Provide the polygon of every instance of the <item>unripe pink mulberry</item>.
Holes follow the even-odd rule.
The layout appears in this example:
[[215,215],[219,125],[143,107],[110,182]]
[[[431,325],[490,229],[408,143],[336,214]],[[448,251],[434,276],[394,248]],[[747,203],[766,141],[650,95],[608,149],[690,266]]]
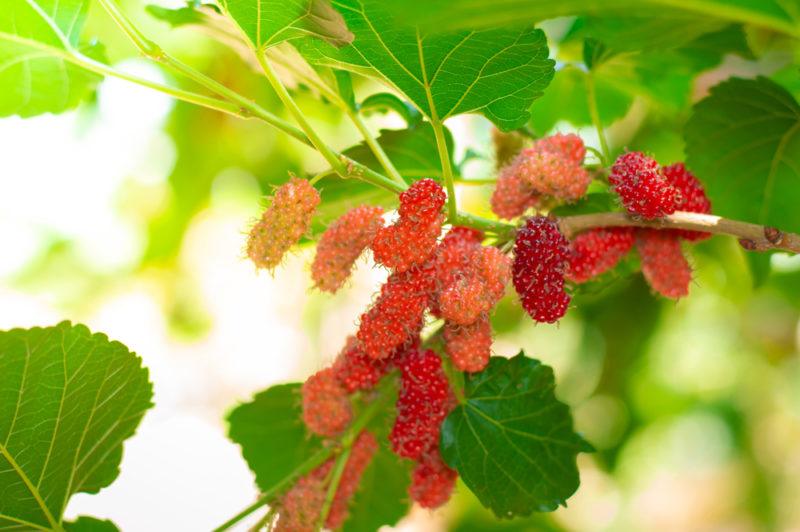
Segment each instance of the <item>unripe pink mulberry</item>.
[[564,134],[556,133],[556,134],[540,139],[537,143],[541,149],[560,153],[570,162],[575,165],[581,165],[585,157],[586,149],[582,140],[578,135],[572,134]]
[[581,139],[576,134],[562,135],[558,134],[538,141],[530,148],[523,150],[513,163],[516,173],[522,177],[532,188],[535,193],[549,196],[568,201],[575,201],[584,195],[591,181],[591,175],[583,168],[582,163],[585,153],[585,148]]
[[277,188],[270,205],[251,229],[247,245],[247,255],[257,267],[271,269],[279,265],[286,252],[309,230],[313,216],[320,201],[319,193],[305,179],[293,178],[288,182]]
[[522,215],[530,208],[539,206],[541,202],[541,196],[536,194],[531,184],[520,175],[513,161],[500,170],[495,184],[495,188],[490,199],[490,205],[493,213],[504,219],[512,219]]
[[440,507],[450,499],[457,477],[457,472],[444,464],[437,447],[423,455],[420,459],[412,474],[412,482],[409,488],[410,498],[424,508],[433,509]]
[[428,302],[428,298],[432,288],[432,277],[430,268],[415,267],[405,272],[392,274],[381,289],[380,295],[368,311],[362,314],[357,337],[360,342],[362,351],[374,359],[382,359],[387,357],[397,348],[419,333],[423,322],[423,314]]
[[641,258],[642,271],[646,280],[653,290],[668,298],[676,299],[688,295],[692,274],[691,268],[682,251],[680,240],[670,231],[651,229],[637,229],[636,234],[636,246]]
[[433,270],[433,285],[430,293],[429,304],[432,315],[441,316],[439,299],[442,293],[456,281],[470,275],[475,263],[479,260],[481,247],[480,243],[483,239],[483,234],[472,229],[456,226],[449,231],[438,246],[431,261],[431,266]]
[[352,410],[347,391],[340,384],[336,377],[332,368],[326,368],[309,377],[302,387],[303,420],[310,431],[322,436],[333,437],[341,433],[349,424],[352,418]]
[[456,280],[444,289],[439,296],[439,306],[442,316],[448,320],[460,324],[468,324],[472,323],[492,307],[494,302],[490,296],[484,282],[478,276],[473,274]]
[[378,449],[378,443],[375,437],[369,431],[362,431],[353,444],[351,452],[342,475],[325,523],[326,529],[336,530],[344,523],[348,516],[348,505],[358,489],[363,473],[369,465]]
[[[667,182],[675,188],[680,194],[677,210],[707,214],[711,212],[711,203],[706,194],[703,186],[697,178],[687,169],[683,163],[677,163],[663,168],[663,172]],[[699,241],[710,237],[711,233],[685,230],[674,230],[675,234],[689,241]]]
[[315,258],[311,268],[312,278],[319,289],[333,293],[341,287],[349,276],[353,265],[364,250],[373,240],[377,232],[383,225],[382,215],[384,209],[374,206],[360,206],[349,211],[334,222],[323,234],[317,246]]
[[421,454],[438,445],[441,424],[454,406],[454,399],[447,379],[443,371],[439,357],[431,350],[412,349],[405,352],[403,356],[396,362],[401,371],[401,387],[396,405],[397,415],[390,436],[393,450],[399,456],[414,459],[420,458]]
[[446,198],[443,188],[432,179],[424,179],[414,183],[411,187],[400,195],[399,218],[394,224],[379,230],[372,244],[374,259],[379,263],[398,272],[402,272],[425,262],[434,251],[445,218],[441,211]]
[[495,247],[483,247],[480,265],[479,274],[485,284],[487,290],[493,300],[491,308],[503,297],[506,287],[511,279],[512,260]]
[[524,227],[518,231],[515,247],[515,256],[513,266],[513,282],[524,308],[535,321],[552,323],[564,316],[570,301],[570,296],[564,292],[564,275],[567,267],[569,249],[567,240],[559,230],[557,223],[552,219],[541,216],[528,218]]
[[283,495],[277,505],[279,509],[277,522],[274,528],[274,532],[313,532],[317,530],[321,510],[327,493],[326,480],[333,466],[334,460],[330,459],[322,465],[299,479],[292,488]]
[[628,152],[618,158],[612,168],[609,178],[609,182],[620,197],[624,206],[630,213],[637,214],[646,219],[652,219],[661,217],[671,214],[677,210],[681,194],[667,181],[658,163],[653,159],[639,152]]
[[455,365],[460,371],[475,372],[482,371],[489,361],[491,355],[492,335],[491,326],[488,317],[484,315],[472,324],[462,325],[446,322],[443,334],[444,338],[446,351]]
[[583,283],[612,269],[632,249],[634,242],[634,232],[632,228],[622,227],[592,229],[585,232],[573,239],[570,245],[569,262],[566,278],[577,283]]

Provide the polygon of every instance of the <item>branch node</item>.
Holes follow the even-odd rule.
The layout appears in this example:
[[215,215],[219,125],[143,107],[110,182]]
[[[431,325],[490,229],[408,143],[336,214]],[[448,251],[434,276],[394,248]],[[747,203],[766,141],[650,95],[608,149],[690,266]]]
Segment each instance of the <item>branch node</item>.
[[783,232],[778,229],[774,227],[768,226],[764,226],[764,235],[767,241],[774,245],[778,246],[782,244],[785,236]]

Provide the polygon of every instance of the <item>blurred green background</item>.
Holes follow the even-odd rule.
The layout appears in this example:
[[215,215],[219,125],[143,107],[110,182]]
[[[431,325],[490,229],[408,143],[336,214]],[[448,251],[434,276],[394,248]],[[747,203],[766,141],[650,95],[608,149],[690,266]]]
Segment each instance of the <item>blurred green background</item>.
[[[265,195],[291,173],[311,173],[325,168],[319,155],[256,121],[244,121],[173,101],[139,87],[108,78],[91,103],[65,115],[0,120],[3,171],[0,177],[0,328],[56,323],[61,319],[80,321],[127,344],[143,357],[155,383],[156,405],[126,449],[120,479],[100,494],[75,496],[67,513],[113,517],[123,530],[201,530],[225,520],[256,496],[252,478],[235,445],[226,440],[223,416],[232,406],[273,383],[301,379],[333,359],[385,273],[362,261],[349,287],[333,298],[313,291],[307,272],[313,248],[299,249],[274,276],[256,272],[243,256],[244,236]],[[557,325],[534,325],[509,293],[494,316],[496,355],[511,356],[521,349],[555,367],[559,396],[573,407],[577,428],[599,451],[579,458],[583,484],[566,509],[527,520],[496,522],[463,486],[448,507],[433,513],[417,510],[397,527],[401,530],[800,530],[800,260],[780,254],[755,259],[746,257],[733,238],[717,237],[691,249],[695,278],[690,297],[675,303],[652,296],[639,274],[617,278],[604,287],[585,290],[574,298],[574,309]],[[789,52],[764,31],[736,26],[744,47],[709,61],[673,69],[675,51],[650,51],[646,61],[609,63],[613,72],[598,82],[599,104],[613,151],[629,148],[651,151],[663,164],[683,159],[682,128],[691,107],[714,83],[731,75],[770,74],[798,95],[800,81]],[[269,87],[236,54],[192,28],[173,29],[146,14],[140,1],[127,1],[124,10],[169,52],[284,116]],[[598,146],[573,64],[581,49],[569,38],[574,19],[560,19],[543,24],[560,69],[546,96],[534,104],[530,128],[537,133],[578,131],[589,145]],[[489,123],[473,115],[447,121],[456,142],[456,158],[465,176],[484,177],[493,173]],[[173,85],[180,82],[142,60],[100,9],[91,11],[88,31],[105,43],[111,64]],[[358,142],[357,134],[336,109],[299,87],[298,102],[332,146],[343,149]],[[487,216],[490,187],[468,186],[458,190],[463,209]],[[403,127],[398,116],[377,114],[367,118],[371,129]],[[381,90],[370,81],[357,79],[359,97]],[[750,49],[771,48],[756,61]]]

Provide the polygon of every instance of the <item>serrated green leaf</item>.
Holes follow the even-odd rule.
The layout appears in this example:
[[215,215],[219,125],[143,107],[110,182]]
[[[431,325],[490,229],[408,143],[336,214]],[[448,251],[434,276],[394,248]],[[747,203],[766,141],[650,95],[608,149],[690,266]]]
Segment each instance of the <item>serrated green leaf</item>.
[[323,39],[333,46],[342,46],[352,41],[353,37],[339,13],[331,7],[327,0],[220,0],[220,4],[224,11],[234,20],[256,49],[263,50],[286,41],[310,36]]
[[535,511],[553,511],[577,490],[579,483],[576,457],[579,452],[588,452],[593,449],[572,430],[572,418],[568,406],[558,401],[553,393],[555,385],[552,369],[521,353],[510,359],[493,357],[484,371],[466,377],[464,393],[466,400],[449,415],[442,426],[441,451],[446,462],[458,471],[464,482],[484,505],[500,517],[526,516]]
[[751,80],[733,78],[712,88],[709,96],[697,104],[685,130],[687,165],[704,183],[716,214],[743,220],[793,229],[800,227],[800,211],[796,208],[800,200],[800,105],[785,89],[766,78],[761,77]]
[[46,113],[58,113],[74,108],[91,93],[102,77],[77,67],[65,60],[65,56],[80,51],[86,56],[97,58],[103,53],[99,45],[81,45],[80,38],[89,4],[89,0],[7,0],[0,11],[0,117],[14,115],[28,117]]
[[50,529],[59,523],[68,499],[77,492],[95,493],[112,482],[117,477],[122,456],[122,442],[134,433],[146,410],[151,407],[152,386],[139,358],[118,342],[111,341],[103,334],[93,334],[84,326],[64,322],[54,327],[11,330],[0,332],[0,470],[0,528],[25,526]]
[[302,42],[301,50],[313,63],[347,69],[380,79],[398,90],[427,117],[442,120],[462,113],[481,113],[502,129],[507,130],[522,126],[528,119],[528,107],[541,94],[553,75],[553,61],[547,58],[549,53],[543,32],[529,27],[522,28],[459,32],[445,35],[429,35],[420,33],[415,27],[399,25],[389,17],[382,0],[338,0],[332,3],[342,14],[355,37],[351,45],[338,49],[319,41]]
[[119,528],[110,520],[102,520],[97,518],[86,516],[81,516],[74,521],[63,523],[64,529],[68,532],[119,532]]
[[302,422],[302,414],[299,382],[274,386],[255,395],[252,401],[237,406],[228,416],[229,438],[240,446],[244,458],[255,475],[258,487],[263,491],[267,491],[292,474],[305,461],[322,447],[321,439],[309,434]]

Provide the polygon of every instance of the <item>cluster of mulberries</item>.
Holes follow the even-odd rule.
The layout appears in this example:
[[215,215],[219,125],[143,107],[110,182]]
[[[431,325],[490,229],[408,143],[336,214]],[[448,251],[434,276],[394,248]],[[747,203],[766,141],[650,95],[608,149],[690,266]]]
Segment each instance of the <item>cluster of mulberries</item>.
[[532,147],[522,149],[518,155],[500,171],[491,201],[492,209],[499,217],[509,219],[522,215],[529,207],[538,206],[544,196],[567,202],[575,201],[584,195],[591,181],[591,176],[582,165],[585,154],[585,147],[579,136],[572,134],[565,135],[558,134],[538,140]]
[[250,230],[246,251],[248,256],[258,268],[273,269],[280,264],[285,253],[309,231],[312,219],[320,202],[320,195],[306,179],[292,178],[289,182],[277,188],[269,206]]
[[[687,169],[683,163],[677,163],[663,167],[663,172],[667,182],[679,192],[680,196],[677,206],[677,210],[698,213],[707,214],[711,212],[711,203],[706,195],[704,187],[696,177]],[[685,230],[672,230],[675,234],[688,241],[699,241],[711,237],[710,233]]]

